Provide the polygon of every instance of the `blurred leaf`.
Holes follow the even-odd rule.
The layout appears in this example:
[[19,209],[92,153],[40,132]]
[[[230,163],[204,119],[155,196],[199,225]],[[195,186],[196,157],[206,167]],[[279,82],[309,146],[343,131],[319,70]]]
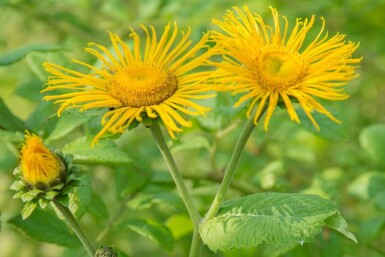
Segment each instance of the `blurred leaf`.
[[[306,241],[311,241],[316,234],[320,232],[323,226],[328,225],[328,219],[339,214],[336,205],[332,202],[315,195],[310,195],[290,193],[261,193],[250,195],[242,198],[231,200],[223,204],[215,217],[200,225],[200,233],[204,242],[213,251],[221,250],[225,251],[232,248],[250,247],[265,243],[277,246],[299,243],[301,244]],[[347,234],[344,230],[342,222],[337,222],[333,226]]]
[[76,140],[69,143],[65,145],[62,149],[63,153],[68,154],[72,154],[74,157],[74,162],[81,164],[109,164],[128,163],[132,161],[128,154],[119,149],[112,141],[106,140],[100,140],[93,148],[91,145],[92,138],[82,137]]
[[71,211],[71,212],[75,214],[76,218],[80,219],[87,210],[91,202],[92,196],[91,181],[89,175],[87,174],[88,175],[83,175],[79,180],[80,184],[75,187],[74,192],[69,195],[69,203],[68,207]]
[[0,56],[0,66],[4,66],[9,65],[18,61],[25,57],[28,54],[35,51],[36,52],[41,52],[58,51],[63,49],[61,46],[53,44],[37,43],[39,44],[34,44],[26,45],[16,49],[10,51]]
[[171,254],[174,244],[174,240],[171,231],[165,226],[157,222],[150,220],[145,220],[131,219],[126,222],[127,227],[138,234],[147,238],[155,242],[161,247]]
[[385,125],[383,124],[376,124],[368,127],[367,127],[361,131],[361,133],[359,137],[360,144],[363,150],[367,152],[372,159],[379,164],[385,166]]
[[190,217],[188,215],[180,214],[174,214],[167,220],[166,224],[172,233],[175,240],[177,240],[180,238],[193,232],[194,226],[192,222]]
[[87,211],[93,215],[94,216],[100,219],[104,219],[108,218],[108,212],[107,207],[99,196],[94,192],[92,192],[92,196],[91,201],[89,207]]
[[27,220],[23,220],[21,215],[15,217],[8,221],[8,222],[24,232],[32,238],[45,242],[52,243],[63,246],[72,247],[76,247],[80,245],[80,241],[78,239],[75,234],[71,234],[68,228],[63,221],[59,220],[53,212],[45,211],[37,208]]
[[[185,210],[185,208],[183,202],[180,197],[175,194],[171,192],[161,192],[163,193],[159,193],[151,195],[138,196],[136,197],[128,203],[129,207],[136,210],[143,210],[151,208],[155,205],[160,205],[164,207],[165,204],[167,207],[175,209],[179,211],[181,210]],[[160,208],[163,209],[165,208]]]
[[370,171],[372,172],[367,172],[363,174],[358,177],[349,185],[348,190],[349,194],[350,194],[362,200],[368,200],[375,196],[377,193],[383,191],[385,187],[385,174],[382,173],[377,171]]
[[125,164],[115,165],[115,180],[117,199],[121,199],[128,195],[133,193],[140,188],[143,187],[148,180],[148,176],[147,171],[144,167],[139,167],[134,164],[136,163],[129,163]]
[[39,91],[43,89],[41,81],[37,79],[33,78],[32,79],[18,85],[17,86],[13,93],[26,99],[34,102],[41,101],[42,97],[42,96]]
[[26,126],[24,122],[13,114],[12,113],[5,104],[2,98],[0,98],[0,129],[3,129],[11,131],[19,131],[23,132],[26,128]]
[[363,243],[368,243],[373,241],[378,238],[381,234],[385,227],[385,217],[377,217],[370,219],[363,222],[358,233],[360,242]]
[[380,192],[379,191],[376,195],[375,193],[374,201],[375,205],[379,210],[384,211],[385,211],[385,190],[384,190]]
[[26,121],[26,123],[29,129],[30,129],[37,134],[42,136],[44,138],[53,130],[55,126],[57,121],[57,117],[50,118],[50,116],[54,111],[55,108],[51,102],[44,101],[40,101],[36,108],[28,118]]
[[183,136],[183,141],[181,141],[170,149],[174,153],[178,153],[178,152],[195,150],[200,149],[209,149],[210,147],[210,143],[206,136],[200,135],[198,135],[194,133],[190,133]]
[[297,112],[299,118],[301,122],[300,125],[307,130],[320,137],[328,140],[337,141],[342,141],[347,139],[347,136],[349,125],[345,118],[343,118],[342,114],[338,107],[337,103],[322,102],[321,104],[335,117],[343,123],[341,124],[337,123],[333,121],[325,115],[317,112],[312,113],[313,116],[320,128],[319,132],[301,108]]
[[51,133],[46,140],[47,143],[64,137],[71,132],[77,127],[91,119],[91,116],[85,114],[87,114],[88,113],[76,112],[64,112],[60,117],[57,122],[55,127]]

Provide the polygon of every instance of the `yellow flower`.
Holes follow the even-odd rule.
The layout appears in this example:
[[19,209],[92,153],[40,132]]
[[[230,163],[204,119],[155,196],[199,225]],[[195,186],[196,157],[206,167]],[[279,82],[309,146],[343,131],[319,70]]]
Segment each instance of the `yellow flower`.
[[58,111],[59,116],[64,109],[78,108],[82,111],[94,108],[109,108],[102,119],[103,128],[95,137],[92,144],[96,142],[107,132],[114,133],[121,133],[135,121],[141,122],[144,116],[154,119],[159,117],[168,131],[171,137],[175,138],[174,133],[182,131],[179,125],[186,127],[191,126],[191,122],[187,121],[181,114],[194,115],[204,115],[209,109],[194,103],[191,99],[202,99],[214,96],[206,93],[212,88],[205,82],[205,78],[210,74],[206,71],[197,71],[196,69],[205,64],[207,59],[213,54],[211,50],[199,53],[207,47],[208,34],[204,34],[198,43],[191,47],[190,31],[183,33],[179,41],[175,39],[178,35],[178,28],[176,22],[172,28],[170,22],[159,39],[154,28],[141,26],[146,35],[145,42],[142,47],[139,35],[133,30],[130,36],[133,40],[133,50],[116,35],[110,32],[110,39],[113,45],[111,51],[104,46],[92,43],[84,50],[99,59],[102,64],[101,69],[77,60],[73,61],[92,70],[90,75],[49,63],[44,64],[46,70],[53,75],[49,77],[47,88],[43,92],[61,89],[70,90],[66,93],[44,96],[44,100],[53,100],[61,105]]
[[32,135],[27,132],[25,136],[25,142],[21,150],[21,157],[20,168],[23,180],[31,186],[40,188],[48,188],[60,182],[62,175],[64,171],[64,165],[59,158],[44,145],[41,138],[35,135]]
[[[312,39],[307,37],[315,21],[314,15],[309,19],[297,19],[296,24],[290,31],[287,18],[279,15],[276,9],[271,8],[273,19],[273,26],[268,26],[260,15],[251,13],[246,5],[242,9],[235,6],[234,11],[228,11],[222,21],[214,20],[215,24],[219,26],[224,32],[212,32],[212,37],[224,55],[224,62],[214,64],[219,68],[214,76],[218,83],[223,84],[222,90],[231,90],[234,94],[243,93],[235,105],[236,107],[248,101],[247,117],[251,115],[256,106],[254,120],[256,124],[263,113],[265,106],[267,106],[264,127],[267,131],[269,121],[277,105],[283,102],[291,120],[301,123],[292,103],[297,102],[317,129],[320,129],[312,114],[313,110],[325,115],[335,122],[341,123],[315,99],[342,100],[348,98],[347,94],[343,92],[343,87],[349,81],[357,76],[355,72],[356,64],[360,62],[362,58],[352,58],[352,54],[357,48],[359,44],[344,41],[345,35],[337,34],[331,38],[324,32],[325,22],[321,17],[322,26],[316,37]],[[304,42],[308,42],[307,47],[304,46]]]

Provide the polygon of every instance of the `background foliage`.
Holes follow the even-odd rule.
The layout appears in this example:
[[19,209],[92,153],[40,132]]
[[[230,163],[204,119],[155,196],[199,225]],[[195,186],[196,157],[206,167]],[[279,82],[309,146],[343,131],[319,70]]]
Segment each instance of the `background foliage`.
[[[297,256],[355,256],[376,257],[385,255],[385,120],[383,111],[385,63],[384,46],[385,37],[383,17],[385,2],[380,0],[334,0],[312,1],[288,0],[282,1],[159,0],[104,1],[78,0],[59,1],[55,0],[0,0],[0,178],[0,209],[1,213],[0,256],[44,257],[63,256],[81,256],[83,252],[78,243],[58,221],[38,212],[31,216],[32,224],[20,221],[21,202],[12,199],[12,194],[8,189],[13,180],[12,171],[18,164],[18,151],[15,146],[26,128],[42,136],[49,145],[75,155],[77,162],[83,164],[90,174],[88,180],[91,188],[83,188],[79,209],[84,213],[81,220],[93,239],[119,248],[129,256],[182,256],[189,248],[192,226],[149,131],[141,126],[112,141],[104,141],[92,150],[88,148],[91,136],[99,129],[98,113],[91,112],[80,115],[68,112],[59,121],[54,114],[56,108],[50,103],[41,101],[40,91],[48,76],[41,68],[42,61],[50,61],[71,67],[71,57],[94,63],[91,56],[84,53],[83,49],[89,41],[109,45],[107,30],[122,36],[129,34],[130,26],[136,29],[141,23],[161,28],[168,22],[174,20],[183,28],[191,25],[195,39],[212,26],[210,18],[220,18],[229,7],[246,3],[253,10],[268,18],[269,5],[275,6],[293,24],[296,17],[308,17],[313,14],[325,17],[327,29],[331,35],[337,32],[348,35],[347,40],[362,42],[356,56],[364,56],[359,76],[345,88],[352,97],[340,104],[328,107],[345,123],[341,126],[326,126],[319,136],[305,123],[300,126],[289,121],[286,113],[278,111],[273,118],[268,133],[258,127],[249,141],[228,198],[262,191],[301,192],[317,194],[335,201],[349,224],[349,229],[358,237],[358,245],[327,229],[318,235],[313,243],[280,248],[264,246],[213,253],[206,249],[203,256]],[[232,110],[233,100],[227,95],[219,95],[217,101],[206,103],[216,108],[204,119],[196,119],[194,128],[185,131],[178,140],[169,142],[201,212],[205,212],[215,193],[224,168],[245,120],[243,110]],[[55,244],[41,243],[38,238]]]

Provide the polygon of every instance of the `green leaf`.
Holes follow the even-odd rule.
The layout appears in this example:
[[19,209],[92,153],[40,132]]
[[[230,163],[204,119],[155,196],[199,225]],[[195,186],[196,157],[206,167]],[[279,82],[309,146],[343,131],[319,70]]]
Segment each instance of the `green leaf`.
[[81,164],[109,164],[128,163],[132,161],[128,154],[118,148],[112,141],[106,140],[101,140],[93,147],[91,147],[92,138],[82,137],[76,140],[65,145],[62,149],[63,153],[68,154],[72,154],[74,158],[74,162]]
[[131,219],[126,222],[127,227],[138,234],[147,238],[156,243],[161,247],[170,253],[173,251],[174,242],[171,231],[167,227],[160,223],[150,220],[145,220]]
[[78,180],[80,181],[79,185],[74,188],[74,193],[69,194],[69,203],[68,207],[71,211],[71,212],[75,214],[76,218],[80,219],[87,210],[91,202],[92,196],[91,181],[89,175],[84,175]]
[[53,141],[62,138],[71,132],[79,126],[84,123],[91,119],[91,116],[87,115],[85,114],[87,113],[75,112],[64,112],[58,120],[54,129],[51,133],[46,140],[47,143],[51,141]]
[[16,49],[10,51],[0,56],[0,66],[6,66],[14,63],[20,60],[26,56],[28,54],[32,52],[41,52],[58,51],[63,49],[62,47],[54,44],[50,44],[38,43],[39,44],[34,44],[26,45]]
[[300,125],[307,130],[312,133],[320,137],[328,140],[337,141],[341,141],[346,140],[349,125],[347,121],[343,119],[343,115],[338,107],[339,106],[335,103],[322,102],[321,104],[335,117],[343,123],[341,124],[337,123],[333,121],[325,115],[317,112],[313,112],[312,115],[316,121],[320,128],[320,130],[318,131],[302,109],[297,110],[298,116],[301,122]]
[[18,85],[17,86],[13,93],[26,99],[35,102],[41,101],[42,97],[42,96],[39,91],[43,89],[42,84],[43,84],[40,80],[33,78],[29,80]]
[[155,205],[160,205],[164,208],[164,205],[168,206],[169,208],[173,208],[180,211],[185,209],[183,202],[180,197],[173,193],[169,192],[163,192],[159,193],[150,195],[144,195],[136,197],[128,203],[129,207],[133,209],[140,210],[145,210],[150,208],[154,206]]
[[142,162],[140,167],[132,163],[122,164],[114,166],[115,174],[116,195],[118,199],[122,199],[128,195],[133,193],[142,187],[144,187],[147,182],[149,177],[148,170],[152,169],[149,167],[142,167],[148,165],[148,162]]
[[[228,201],[222,205],[216,217],[215,217],[200,225],[200,233],[204,243],[208,245],[210,249],[214,251],[221,250],[228,250],[232,248],[250,247],[265,243],[277,246],[287,245],[311,241],[316,234],[320,232],[323,226],[327,225],[327,219],[339,214],[336,205],[332,202],[315,195],[310,195],[294,193],[260,193]],[[339,230],[343,230],[342,225],[336,226]]]
[[19,131],[23,132],[27,128],[26,127],[25,123],[11,112],[5,104],[2,98],[0,98],[0,129],[3,129],[11,131]]
[[370,126],[363,129],[359,137],[360,144],[362,148],[370,157],[373,160],[380,165],[385,166],[385,125],[383,124],[376,124]]
[[30,237],[44,242],[53,243],[58,245],[72,247],[76,247],[80,245],[80,241],[78,239],[75,234],[71,234],[68,228],[63,221],[59,220],[53,212],[45,211],[38,209],[37,208],[27,220],[23,220],[21,216],[17,216],[8,221],[8,222],[24,232]]
[[104,203],[97,194],[93,192],[91,202],[87,211],[96,217],[100,219],[103,219],[108,218],[108,211],[106,206]]
[[340,233],[349,239],[356,243],[358,243],[358,242],[355,236],[351,232],[347,230],[348,225],[346,221],[342,217],[339,212],[337,214],[327,219],[327,226]]
[[385,191],[382,191],[380,192],[376,194],[375,193],[374,201],[375,205],[379,210],[384,211],[385,211]]

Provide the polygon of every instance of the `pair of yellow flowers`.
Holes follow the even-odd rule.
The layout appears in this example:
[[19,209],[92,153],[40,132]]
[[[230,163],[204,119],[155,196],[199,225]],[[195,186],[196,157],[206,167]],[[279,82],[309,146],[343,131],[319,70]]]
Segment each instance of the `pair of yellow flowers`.
[[[121,133],[135,121],[141,122],[144,117],[161,119],[171,137],[183,127],[192,126],[185,117],[189,115],[203,115],[210,109],[197,104],[192,100],[213,97],[212,90],[230,91],[234,94],[242,94],[235,106],[248,103],[247,117],[253,114],[255,124],[266,110],[263,126],[267,129],[269,121],[278,103],[282,101],[292,121],[300,122],[292,102],[297,102],[315,126],[319,128],[312,115],[312,111],[318,111],[336,122],[340,122],[313,97],[331,100],[342,100],[349,96],[343,92],[343,86],[357,75],[355,69],[361,58],[353,58],[352,55],[359,45],[344,41],[345,36],[337,34],[330,38],[324,31],[325,21],[321,18],[322,26],[317,36],[313,39],[306,38],[314,23],[315,17],[308,19],[297,19],[295,26],[289,31],[287,18],[279,15],[276,9],[272,8],[273,26],[268,26],[260,15],[251,13],[246,5],[242,8],[236,7],[226,13],[222,20],[213,21],[223,32],[213,31],[204,34],[197,44],[192,44],[190,37],[190,30],[179,35],[177,25],[169,23],[159,38],[153,26],[142,28],[146,36],[144,43],[136,32],[132,30],[130,37],[134,39],[132,49],[115,34],[110,33],[111,49],[91,42],[85,51],[100,59],[102,67],[96,67],[78,60],[73,61],[92,70],[87,74],[50,63],[45,63],[44,67],[51,75],[43,92],[56,91],[43,98],[47,100],[53,100],[60,105],[58,116],[66,109],[78,108],[82,111],[94,108],[108,108],[102,119],[103,127],[94,139],[93,145],[106,133]],[[217,62],[209,59],[215,55],[223,55],[222,60]],[[213,67],[202,71],[201,66]],[[209,46],[208,42],[213,42],[213,47]],[[309,43],[304,47],[305,40]]]

